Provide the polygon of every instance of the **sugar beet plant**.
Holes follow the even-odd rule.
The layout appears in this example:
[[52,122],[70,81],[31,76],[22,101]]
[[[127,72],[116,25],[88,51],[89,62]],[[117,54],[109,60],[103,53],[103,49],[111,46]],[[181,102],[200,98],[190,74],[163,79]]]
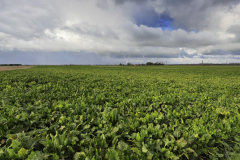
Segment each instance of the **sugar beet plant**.
[[120,66],[43,66],[24,70],[6,71],[0,72],[0,159],[25,159],[29,160],[42,159],[81,159],[92,160],[109,159],[113,160],[134,159],[170,159],[174,160],[215,159],[238,159],[240,155],[240,67],[200,67],[154,66],[148,67]]

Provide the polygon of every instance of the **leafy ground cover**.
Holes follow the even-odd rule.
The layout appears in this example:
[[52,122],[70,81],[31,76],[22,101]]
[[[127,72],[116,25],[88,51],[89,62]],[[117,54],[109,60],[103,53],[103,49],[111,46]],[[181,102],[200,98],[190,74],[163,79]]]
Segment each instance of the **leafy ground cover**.
[[175,159],[238,159],[240,155],[240,67],[220,66],[141,66],[137,67],[133,66],[43,66],[22,70],[6,71],[0,72],[0,159],[26,159],[30,160],[37,159],[120,159]]

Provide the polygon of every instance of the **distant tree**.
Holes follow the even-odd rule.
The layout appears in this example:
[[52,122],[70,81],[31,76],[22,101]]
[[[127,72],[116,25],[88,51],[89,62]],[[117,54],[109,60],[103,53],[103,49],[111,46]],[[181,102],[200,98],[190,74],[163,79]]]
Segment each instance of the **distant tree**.
[[158,62],[154,63],[154,65],[164,65],[164,63],[162,62]]
[[118,64],[121,66],[122,66],[122,63]]
[[129,66],[133,65],[131,63],[127,63],[128,67]]
[[146,65],[153,65],[153,63],[151,62],[147,62]]

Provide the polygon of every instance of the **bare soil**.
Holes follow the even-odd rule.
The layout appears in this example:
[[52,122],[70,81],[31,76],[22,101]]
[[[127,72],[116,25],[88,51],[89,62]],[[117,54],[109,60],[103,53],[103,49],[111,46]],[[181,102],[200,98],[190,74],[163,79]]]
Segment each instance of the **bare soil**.
[[11,70],[22,69],[26,69],[34,67],[35,66],[0,66],[0,71]]

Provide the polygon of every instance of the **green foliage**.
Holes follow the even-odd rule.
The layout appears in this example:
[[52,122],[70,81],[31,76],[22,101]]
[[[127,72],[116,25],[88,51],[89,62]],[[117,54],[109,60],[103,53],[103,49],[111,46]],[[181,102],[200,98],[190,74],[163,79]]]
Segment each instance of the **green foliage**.
[[0,159],[25,159],[29,160],[46,159],[87,159],[91,160],[98,159],[170,159],[174,160],[199,159],[239,159],[240,153],[240,72],[239,67],[226,67],[164,66],[142,66],[136,67],[128,66],[124,67],[116,66],[42,66],[25,70],[5,71],[0,73]]

